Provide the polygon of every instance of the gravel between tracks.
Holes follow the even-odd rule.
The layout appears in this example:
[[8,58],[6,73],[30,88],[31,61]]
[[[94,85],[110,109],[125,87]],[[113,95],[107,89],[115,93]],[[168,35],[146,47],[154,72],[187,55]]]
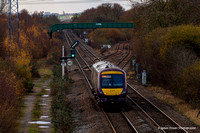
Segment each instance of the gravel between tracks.
[[[89,133],[98,132],[112,132],[105,118],[102,113],[99,109],[97,104],[95,102],[94,98],[86,84],[80,71],[72,71],[69,75],[74,81],[74,82],[70,88],[69,94],[67,96],[71,103],[72,108],[73,112],[73,116],[75,121],[76,127],[74,131],[74,133],[80,133],[85,132]],[[183,115],[175,111],[173,107],[159,100],[148,90],[144,87],[139,85],[135,85],[135,88],[148,99],[151,101],[168,115],[182,126],[185,127],[196,127],[196,129],[194,130],[186,130],[190,133],[196,133],[200,132],[200,128]],[[71,70],[77,69],[77,66],[73,65]]]
[[132,84],[135,89],[142,94],[149,100],[153,103],[163,111],[174,120],[180,125],[183,127],[187,128],[191,128],[195,127],[197,129],[194,129],[186,130],[190,133],[200,133],[200,127],[195,124],[192,122],[186,117],[174,110],[176,109],[172,108],[174,107],[169,105],[168,104],[163,102],[155,97],[152,92],[147,89],[147,88],[140,85],[136,85],[135,83],[131,82],[128,83]]
[[[68,99],[71,103],[71,105],[73,113],[72,113],[76,127],[75,128],[74,133],[108,133],[112,132],[105,117],[96,103],[93,96],[90,91],[85,82],[83,76],[82,76],[80,71],[73,71],[69,73],[69,75],[72,79],[75,82],[68,88],[70,89],[68,94],[67,97]],[[78,67],[74,65],[72,66],[72,70],[77,69]]]

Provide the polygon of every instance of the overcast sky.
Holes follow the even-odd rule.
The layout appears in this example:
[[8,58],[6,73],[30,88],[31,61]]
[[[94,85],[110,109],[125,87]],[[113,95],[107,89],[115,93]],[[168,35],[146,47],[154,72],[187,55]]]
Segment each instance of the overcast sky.
[[30,12],[28,13],[32,13],[35,11],[41,12],[40,11],[55,13],[59,13],[62,14],[64,10],[65,13],[76,13],[81,12],[87,9],[89,9],[93,7],[96,7],[102,4],[103,3],[117,3],[119,4],[126,10],[131,8],[131,4],[130,4],[129,0],[19,0],[19,11],[23,10],[21,9],[26,9]]

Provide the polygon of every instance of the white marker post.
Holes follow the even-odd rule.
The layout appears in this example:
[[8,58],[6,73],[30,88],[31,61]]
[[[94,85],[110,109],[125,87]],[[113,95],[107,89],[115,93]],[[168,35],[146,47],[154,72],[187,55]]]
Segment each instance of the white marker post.
[[[61,62],[62,70],[62,79],[64,79],[65,73],[64,67],[66,66],[65,60],[63,58],[62,60],[62,64]],[[64,46],[62,46],[62,57],[64,57]]]

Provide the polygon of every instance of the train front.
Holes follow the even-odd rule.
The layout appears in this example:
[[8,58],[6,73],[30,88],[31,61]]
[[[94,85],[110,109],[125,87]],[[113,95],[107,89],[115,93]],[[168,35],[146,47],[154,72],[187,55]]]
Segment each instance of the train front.
[[99,89],[98,93],[100,102],[107,103],[125,102],[126,100],[127,89],[126,80],[126,74],[123,70],[115,68],[110,68],[103,70],[99,75]]

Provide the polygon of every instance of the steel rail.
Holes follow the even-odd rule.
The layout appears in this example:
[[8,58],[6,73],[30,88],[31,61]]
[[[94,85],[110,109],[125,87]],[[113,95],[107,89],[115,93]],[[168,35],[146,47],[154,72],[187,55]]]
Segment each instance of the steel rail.
[[[83,56],[80,56],[80,54],[79,50],[75,48],[76,51],[82,60],[90,70],[91,70],[88,63],[81,57]],[[66,33],[64,31],[65,39],[68,41],[66,38],[67,38],[66,35]],[[72,41],[69,36],[67,33],[67,35],[68,37],[72,44]],[[68,43],[69,45],[70,47],[70,43]],[[76,59],[76,58],[75,57],[75,59]]]
[[[126,58],[130,53],[130,45],[128,45],[128,51],[126,55],[117,63],[117,66],[121,64]],[[127,63],[129,61],[128,59]]]
[[135,133],[139,133],[135,127],[130,120],[125,114],[122,110],[121,113],[123,116],[127,121]]
[[[77,59],[75,58],[76,61],[85,79],[90,88],[91,92],[93,89],[93,88],[89,80],[88,79],[88,78],[85,73],[82,67],[81,66],[81,65]],[[121,113],[130,126],[134,132],[138,133],[138,131],[137,130],[128,118],[122,111]],[[105,116],[111,127],[113,132],[116,133],[116,131],[112,123],[108,117],[105,111],[101,108],[102,111]],[[87,65],[88,66],[87,62],[85,61],[82,57],[81,59],[83,60],[84,60],[84,61]],[[76,52],[79,54],[80,58],[81,56],[79,52]],[[71,40],[71,43],[72,41],[69,37],[69,40]],[[69,45],[69,41],[66,39],[68,42]],[[66,38],[66,35],[65,36]]]
[[[138,104],[127,95],[127,97],[130,101],[131,99],[131,103],[132,102],[146,115],[157,127],[161,127],[160,126],[156,121],[155,123],[154,119],[150,118],[152,117],[148,115],[149,114],[145,112]],[[162,129],[160,130],[164,133],[167,133]]]
[[[189,133],[184,129],[181,127],[183,126],[181,126],[175,121],[160,109],[154,104],[146,98],[141,94],[133,87],[128,83],[127,84],[128,86],[140,96],[151,105],[156,109],[162,114],[169,120],[177,126],[178,126],[181,131],[182,129],[185,133]],[[151,119],[151,116],[147,115],[149,114],[145,112],[142,108],[143,107],[141,107],[133,100],[127,95],[128,98],[141,110],[142,110],[143,113],[147,116],[149,117],[147,118],[150,118],[154,124],[155,124],[159,127],[161,126],[157,123],[155,121],[152,117]],[[163,130],[161,131],[166,132],[162,129],[159,130]]]
[[96,59],[100,60],[102,59],[95,54],[89,50],[88,51],[88,47],[87,49],[84,43],[83,43],[81,39],[80,39],[72,33],[72,37],[73,35],[75,39],[76,38],[78,41],[79,39],[79,43],[80,42],[84,45],[82,45],[89,53],[93,55]]
[[105,111],[104,111],[102,107],[101,109],[103,113],[110,125],[114,133],[117,133],[113,125]]
[[[81,73],[83,74],[84,78],[89,86],[90,87],[90,90],[93,90],[93,88],[90,82],[89,81],[84,71],[81,66],[81,64],[79,63],[79,61],[75,58],[76,61],[81,71]],[[102,111],[108,122],[110,124],[110,126],[113,132],[113,133],[116,133],[116,131],[113,125],[105,112],[102,108],[100,108]],[[70,41],[73,41],[69,38]],[[85,60],[83,58],[80,59]],[[87,63],[86,61],[83,61]],[[81,57],[81,56],[79,55]],[[66,37],[66,36],[65,36]],[[68,41],[69,42],[69,41]],[[68,43],[69,44],[69,43]],[[79,53],[78,53],[79,54]]]
[[[179,125],[176,121],[171,118],[165,113],[151,102],[141,94],[128,83],[127,82],[127,86],[128,86],[139,95],[144,99],[151,105],[164,115],[169,120],[177,126],[178,126],[181,131],[182,129],[185,133],[189,133]],[[152,117],[151,119],[151,116],[147,113],[134,101],[127,95],[128,98],[142,111],[154,124],[158,127],[160,127],[160,125],[156,122],[155,121]],[[123,63],[123,61],[129,54],[129,52],[128,52],[125,57],[120,60],[117,65],[119,65],[122,61]],[[124,68],[129,61],[130,61],[131,57],[127,60],[127,62],[121,67]],[[165,133],[166,132],[162,129],[160,129],[161,131]],[[129,49],[128,49],[130,52],[130,46],[129,44]]]
[[117,56],[119,49],[119,45],[121,44],[118,44],[116,51],[110,54],[104,56],[103,59],[107,59],[107,58],[116,54]]

